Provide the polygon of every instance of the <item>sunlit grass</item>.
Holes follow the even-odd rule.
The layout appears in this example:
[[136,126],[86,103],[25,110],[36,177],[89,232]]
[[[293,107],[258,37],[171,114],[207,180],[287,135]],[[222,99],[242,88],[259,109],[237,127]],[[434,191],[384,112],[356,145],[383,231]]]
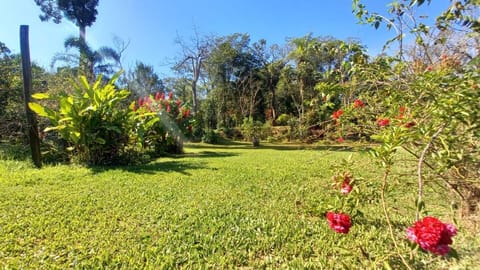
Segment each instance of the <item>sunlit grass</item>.
[[[30,163],[13,159],[0,161],[0,266],[14,268],[50,269],[55,268],[141,268],[164,269],[181,267],[195,269],[210,267],[220,269],[247,267],[255,269],[262,268],[382,268],[387,261],[394,267],[400,266],[392,247],[378,201],[379,178],[381,173],[365,151],[335,146],[315,147],[266,145],[256,149],[245,144],[238,143],[225,146],[193,144],[187,146],[185,155],[160,159],[149,164],[129,167],[111,167],[49,166],[37,171]],[[338,192],[331,186],[332,166],[350,155],[357,161],[353,174],[364,179],[358,183],[359,210],[365,215],[354,217],[352,231],[347,235],[336,234],[328,228],[323,216],[324,211],[339,206]],[[408,255],[410,248],[404,237],[404,229],[413,222],[415,187],[406,177],[394,176],[391,180],[389,202],[392,218],[401,248]],[[423,253],[412,263],[418,268],[426,267],[435,268],[473,265],[480,243],[474,236],[461,230],[454,244],[461,257],[460,261],[437,258]],[[432,213],[442,213],[442,217],[449,218],[449,200],[439,200],[447,195],[429,190],[431,194],[429,202]],[[402,167],[401,174],[409,171]]]

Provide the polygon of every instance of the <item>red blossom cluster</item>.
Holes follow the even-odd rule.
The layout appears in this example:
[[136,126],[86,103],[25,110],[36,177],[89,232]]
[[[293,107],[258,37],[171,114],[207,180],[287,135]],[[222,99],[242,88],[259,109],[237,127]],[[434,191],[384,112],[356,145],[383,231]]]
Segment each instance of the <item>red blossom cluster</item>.
[[343,114],[343,110],[340,109],[336,111],[332,114],[332,118],[336,120],[338,120],[341,116]]
[[174,100],[172,92],[169,92],[167,98],[165,93],[156,92],[153,98],[150,96],[140,97],[137,102],[137,104],[134,104],[132,109],[135,111],[142,108],[142,112],[158,112],[164,110],[175,120],[179,126],[183,126],[187,131],[191,132],[192,128],[190,124],[191,111],[187,106],[183,105],[181,100]]
[[377,124],[382,127],[387,126],[390,124],[390,120],[387,118],[382,118],[377,120]]
[[343,137],[340,137],[336,139],[337,142],[342,143],[345,141]]
[[356,99],[354,102],[354,103],[353,107],[356,108],[364,108],[365,106],[364,102],[362,100]]
[[[348,214],[342,213],[327,212],[326,215],[329,227],[338,233],[342,233],[347,234],[351,226],[350,216]],[[352,191],[353,187],[353,176],[347,172],[342,175],[337,175],[333,177],[335,184],[336,188],[340,187],[340,191],[343,195],[347,195]]]
[[351,226],[350,217],[349,215],[342,213],[327,212],[326,215],[327,220],[330,228],[332,228],[335,232],[347,234],[348,233]]
[[438,255],[445,255],[449,253],[450,249],[449,245],[452,244],[452,237],[457,234],[457,230],[455,226],[451,224],[444,223],[434,217],[426,217],[421,220],[416,222],[415,222],[414,226],[407,228],[407,238],[416,243],[423,249],[431,252]]

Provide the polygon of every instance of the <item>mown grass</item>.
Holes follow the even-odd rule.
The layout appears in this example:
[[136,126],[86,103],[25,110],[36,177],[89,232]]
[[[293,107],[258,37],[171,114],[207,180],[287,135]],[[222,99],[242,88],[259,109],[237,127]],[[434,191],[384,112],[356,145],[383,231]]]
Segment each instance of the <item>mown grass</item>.
[[[27,160],[11,159],[5,153],[0,164],[0,267],[6,268],[49,269],[80,268],[166,269],[177,268],[197,269],[212,268],[219,269],[242,268],[246,269],[283,268],[303,269],[382,268],[390,265],[394,268],[402,268],[389,237],[379,202],[380,172],[364,150],[332,146],[304,148],[300,146],[264,145],[257,150],[241,143],[224,146],[194,144],[187,146],[185,155],[160,159],[146,165],[127,167],[88,167],[60,165],[35,169]],[[435,257],[415,250],[416,257],[410,257],[410,245],[405,239],[405,228],[414,221],[415,184],[399,174],[409,173],[407,163],[400,162],[397,176],[390,178],[389,200],[390,212],[398,241],[403,253],[415,268],[471,268],[476,266],[480,242],[472,231],[464,230],[460,221],[460,231],[453,245],[461,259]],[[365,214],[354,217],[352,229],[348,235],[337,234],[330,230],[323,216],[325,211],[340,205],[338,193],[331,185],[332,166],[350,155],[357,161],[354,170],[355,176],[364,178],[357,183],[359,191],[352,195],[359,200],[358,210]],[[447,192],[432,185],[427,190],[428,197],[427,206],[432,214],[438,215],[450,222],[454,216],[449,214],[450,200]]]

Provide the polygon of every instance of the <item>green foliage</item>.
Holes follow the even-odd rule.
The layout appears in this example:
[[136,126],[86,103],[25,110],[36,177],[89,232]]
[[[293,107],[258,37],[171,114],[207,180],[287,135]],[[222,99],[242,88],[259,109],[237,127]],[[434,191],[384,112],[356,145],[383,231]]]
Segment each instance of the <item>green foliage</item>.
[[[11,54],[9,49],[0,41],[0,131],[0,140],[5,140],[16,143],[25,143],[27,140],[25,129],[26,122],[25,107],[23,96],[23,87],[21,65],[21,59],[20,55]],[[47,75],[44,69],[32,63],[32,73],[33,77],[32,82],[33,89],[44,89]]]
[[202,137],[202,142],[205,143],[211,144],[215,144],[219,143],[220,139],[220,137],[213,129],[209,129],[205,131]]
[[260,138],[262,134],[262,128],[263,124],[259,121],[255,121],[252,117],[247,117],[249,118],[244,118],[243,123],[241,127],[243,138],[248,141],[256,139],[260,139]]
[[74,84],[74,92],[70,94],[62,93],[52,96],[46,93],[38,93],[31,96],[38,100],[53,100],[58,104],[58,110],[51,109],[46,106],[33,102],[29,104],[30,109],[40,116],[48,118],[52,124],[44,131],[56,131],[68,144],[68,150],[72,151],[72,155],[80,161],[92,164],[104,164],[121,162],[119,161],[129,142],[129,133],[132,128],[132,112],[122,107],[122,102],[131,94],[125,90],[116,90],[114,83],[118,75],[113,78],[107,84],[103,85],[101,75],[94,84],[90,85],[85,77],[81,77],[79,82]]
[[290,115],[283,113],[285,114],[281,114],[276,120],[277,125],[284,126],[288,125],[288,123],[291,117]]

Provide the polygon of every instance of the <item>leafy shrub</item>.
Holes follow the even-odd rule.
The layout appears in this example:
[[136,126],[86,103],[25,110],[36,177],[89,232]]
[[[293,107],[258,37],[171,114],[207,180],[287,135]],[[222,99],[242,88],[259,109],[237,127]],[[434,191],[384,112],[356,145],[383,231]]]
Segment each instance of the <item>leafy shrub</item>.
[[204,134],[202,138],[202,142],[210,144],[214,144],[218,143],[220,138],[219,136],[214,130],[210,129],[204,133]]
[[48,118],[52,124],[44,131],[56,131],[61,139],[65,140],[72,157],[79,161],[94,165],[99,164],[113,164],[121,162],[121,157],[129,142],[129,132],[132,128],[132,112],[121,107],[121,103],[129,96],[130,92],[126,90],[117,90],[114,84],[118,74],[103,86],[101,75],[93,85],[89,84],[86,77],[80,77],[80,81],[74,84],[74,90],[72,94],[61,93],[52,96],[45,93],[35,93],[32,97],[38,100],[51,100],[58,103],[58,109],[54,110],[33,101],[29,105],[30,109],[39,115]]
[[284,126],[288,125],[289,121],[291,117],[290,115],[286,114],[282,114],[277,118],[276,123],[277,125]]
[[137,104],[130,105],[135,112],[136,117],[141,124],[137,125],[136,134],[142,148],[149,150],[150,147],[154,156],[159,156],[166,153],[170,153],[175,154],[183,152],[183,142],[187,136],[191,138],[193,131],[193,118],[190,112],[190,108],[184,104],[181,100],[173,100],[173,93],[170,92],[167,99],[164,94],[156,93],[155,97],[149,96],[140,98]]
[[254,121],[252,117],[247,117],[249,118],[244,118],[241,128],[242,134],[244,140],[252,140],[255,138],[260,138],[262,133],[262,128],[263,124],[262,123],[258,121]]

